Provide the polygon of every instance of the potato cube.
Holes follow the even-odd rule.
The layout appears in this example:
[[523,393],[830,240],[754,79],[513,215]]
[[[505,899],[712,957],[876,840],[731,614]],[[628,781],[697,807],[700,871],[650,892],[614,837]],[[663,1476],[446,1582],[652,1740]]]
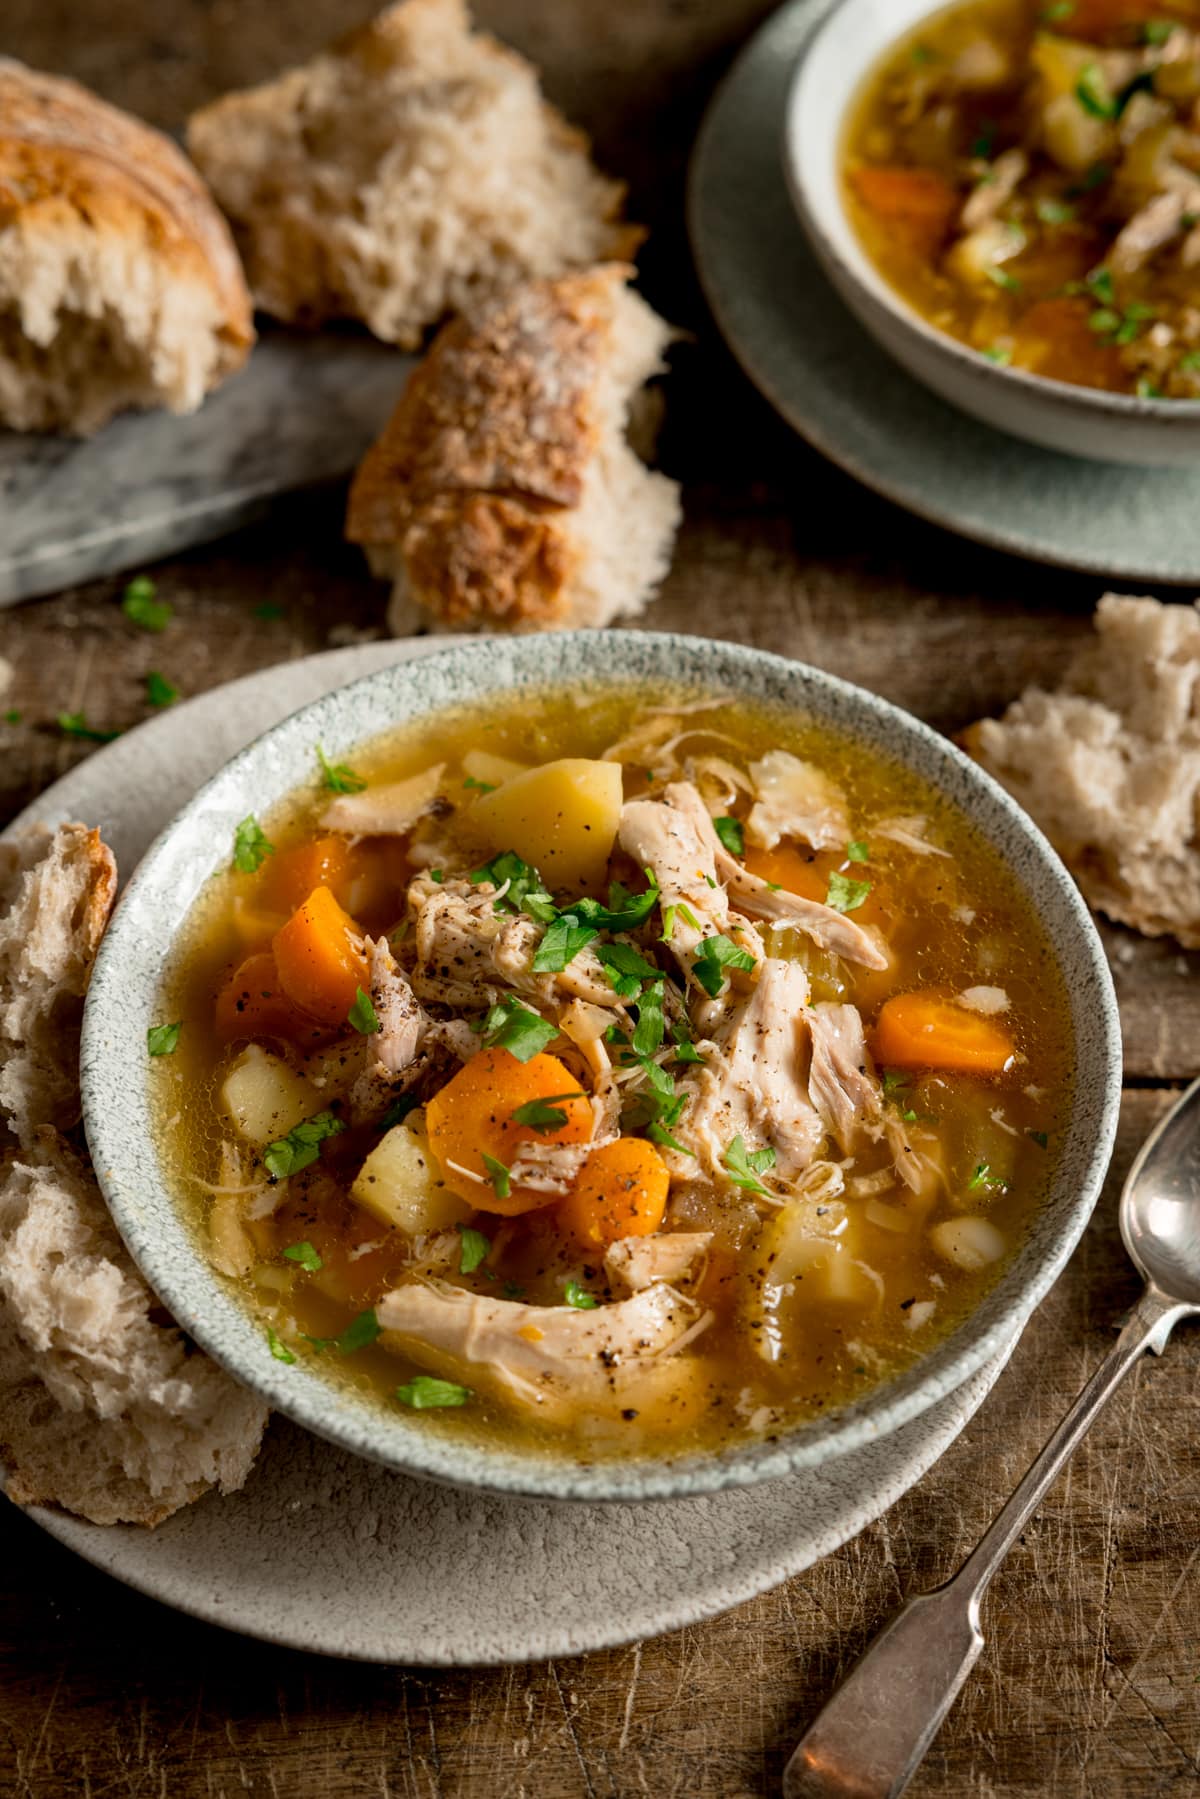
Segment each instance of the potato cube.
[[618,763],[583,759],[561,759],[530,770],[505,781],[494,793],[483,796],[473,808],[471,824],[494,852],[511,849],[539,870],[551,891],[584,892],[602,885],[617,833],[623,799],[622,773]]
[[414,1114],[390,1130],[367,1157],[351,1189],[353,1200],[388,1226],[398,1228],[414,1236],[454,1226],[470,1217],[473,1209],[443,1183],[428,1144],[422,1114]]

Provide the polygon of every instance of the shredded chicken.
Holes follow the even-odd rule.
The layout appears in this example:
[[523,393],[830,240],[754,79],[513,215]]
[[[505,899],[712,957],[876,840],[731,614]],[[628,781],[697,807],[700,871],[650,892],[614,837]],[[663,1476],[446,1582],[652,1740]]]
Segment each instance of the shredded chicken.
[[866,1043],[861,1016],[854,1005],[823,1003],[809,1009],[808,1019],[812,1049],[807,1092],[814,1109],[845,1155],[850,1153],[863,1133],[878,1136],[883,1117],[882,1093]]
[[438,795],[444,764],[439,764],[401,781],[383,786],[369,786],[359,793],[337,795],[319,819],[322,829],[354,835],[406,835],[432,807]]
[[960,226],[967,231],[974,231],[995,219],[1011,199],[1029,170],[1029,157],[1025,150],[1015,147],[999,155],[990,166],[986,176],[969,195],[962,209]]
[[[622,811],[619,834],[620,847],[642,867],[650,866],[661,891],[664,914],[674,909],[670,948],[681,961],[690,956],[707,935],[727,932],[730,921],[727,895],[717,879],[713,846],[691,815],[664,801],[638,800],[627,802]],[[695,788],[686,789],[695,796],[706,826],[710,817]],[[667,787],[668,796],[680,788]]]
[[545,928],[524,914],[496,912],[497,890],[489,883],[474,884],[459,880],[436,883],[426,874],[411,882],[408,898],[415,931],[416,961],[412,976],[413,989],[424,1002],[478,1008],[493,1004],[505,988],[547,1005],[579,998],[601,1006],[617,1007],[621,1004],[592,949],[585,949],[560,973],[534,973],[532,965]]
[[745,829],[748,840],[759,848],[772,849],[785,837],[796,837],[816,849],[843,847],[849,830],[845,798],[840,788],[821,768],[784,750],[771,750],[749,768],[755,783],[756,801],[747,818]]
[[605,1268],[611,1279],[634,1293],[642,1291],[659,1281],[675,1285],[689,1276],[712,1242],[712,1231],[664,1233],[626,1238],[612,1244],[605,1254]]
[[380,1074],[386,1077],[400,1074],[416,1057],[420,1040],[428,1021],[407,979],[397,965],[386,938],[381,937],[373,942],[368,939],[365,946],[368,954],[372,1001],[380,1029],[373,1036],[370,1044]]

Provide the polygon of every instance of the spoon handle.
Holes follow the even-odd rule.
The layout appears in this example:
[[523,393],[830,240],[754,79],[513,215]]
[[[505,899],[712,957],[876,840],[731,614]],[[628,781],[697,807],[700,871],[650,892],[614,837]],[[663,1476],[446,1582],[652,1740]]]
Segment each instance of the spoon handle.
[[784,1799],[897,1799],[907,1786],[984,1646],[979,1617],[981,1599],[994,1573],[1083,1435],[1134,1362],[1149,1347],[1161,1353],[1173,1324],[1190,1310],[1148,1286],[1111,1350],[970,1556],[947,1585],[909,1601],[882,1631],[809,1728],[787,1765],[783,1785]]

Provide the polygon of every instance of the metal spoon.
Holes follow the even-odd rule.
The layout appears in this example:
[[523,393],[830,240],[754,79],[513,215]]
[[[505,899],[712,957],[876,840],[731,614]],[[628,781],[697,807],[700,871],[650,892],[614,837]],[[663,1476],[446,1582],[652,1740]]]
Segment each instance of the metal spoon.
[[947,1585],[909,1601],[877,1638],[812,1724],[786,1766],[783,1799],[895,1799],[907,1787],[985,1644],[979,1621],[981,1599],[998,1567],[1067,1460],[1121,1380],[1146,1349],[1161,1354],[1175,1325],[1187,1315],[1200,1315],[1200,1083],[1195,1081],[1147,1139],[1129,1172],[1120,1200],[1119,1223],[1125,1247],[1147,1285],[1112,1349],[973,1552]]

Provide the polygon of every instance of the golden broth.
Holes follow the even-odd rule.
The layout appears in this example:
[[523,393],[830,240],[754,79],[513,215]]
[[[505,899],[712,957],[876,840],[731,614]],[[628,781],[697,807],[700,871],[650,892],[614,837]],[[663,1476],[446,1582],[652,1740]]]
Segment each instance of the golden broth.
[[[679,1378],[652,1402],[603,1419],[590,1408],[549,1421],[482,1388],[459,1408],[422,1412],[422,1426],[590,1459],[612,1453],[674,1454],[777,1433],[864,1393],[917,1358],[970,1311],[1016,1250],[1047,1189],[1070,1093],[1065,994],[1047,943],[1003,863],[944,800],[897,765],[818,726],[737,701],[681,717],[685,739],[664,751],[652,732],[623,759],[625,799],[661,792],[665,753],[691,762],[715,754],[741,767],[780,747],[819,763],[845,790],[853,844],[870,858],[849,864],[840,852],[800,852],[819,887],[838,866],[871,885],[855,916],[883,933],[895,960],[886,975],[832,959],[791,929],[769,935],[768,953],[805,960],[815,1000],[851,1001],[869,1024],[890,993],[920,987],[953,994],[978,985],[1004,989],[1016,1057],[1008,1072],[989,1080],[935,1072],[885,1076],[887,1103],[918,1146],[935,1147],[946,1167],[944,1188],[915,1226],[895,1188],[886,1144],[871,1145],[846,1163],[845,1244],[871,1273],[864,1290],[835,1301],[801,1276],[765,1322],[780,1359],[760,1354],[766,1225],[779,1213],[730,1183],[675,1182],[665,1227],[716,1233],[692,1299],[713,1316],[701,1335],[674,1359]],[[329,1138],[311,1168],[291,1178],[278,1211],[251,1223],[256,1264],[235,1284],[286,1359],[316,1357],[331,1380],[374,1390],[384,1406],[415,1372],[449,1373],[441,1356],[404,1360],[375,1343],[345,1354],[328,1343],[404,1277],[413,1251],[403,1232],[388,1230],[349,1199],[349,1185],[380,1132],[368,1124]],[[160,1017],[183,1021],[177,1050],[155,1062],[159,1129],[180,1202],[203,1237],[213,1228],[214,1206],[242,1203],[221,1194],[221,1143],[232,1134],[220,1087],[239,1046],[222,1041],[214,1026],[214,997],[277,926],[279,858],[314,835],[315,820],[331,796],[316,780],[261,821],[275,851],[256,873],[223,872],[210,882],[182,937],[164,986]],[[445,762],[442,790],[467,815],[477,790],[463,786],[462,756],[480,748],[522,763],[599,755],[653,709],[692,704],[696,697],[621,687],[587,698],[526,694],[422,721],[354,753],[353,768],[373,786]],[[613,1295],[599,1256],[561,1238],[553,1205],[518,1219],[474,1218],[494,1246],[487,1266],[452,1280],[469,1291],[560,1306],[568,1279],[602,1302]],[[975,1272],[955,1265],[930,1246],[934,1224],[981,1213],[1004,1235],[1005,1257]],[[367,842],[364,851],[387,901],[375,897],[368,927],[384,931],[404,913],[404,869],[395,844]],[[949,854],[932,855],[871,834],[880,820],[923,814],[925,837]],[[311,1273],[282,1253],[300,1242],[314,1247],[323,1265]]]

